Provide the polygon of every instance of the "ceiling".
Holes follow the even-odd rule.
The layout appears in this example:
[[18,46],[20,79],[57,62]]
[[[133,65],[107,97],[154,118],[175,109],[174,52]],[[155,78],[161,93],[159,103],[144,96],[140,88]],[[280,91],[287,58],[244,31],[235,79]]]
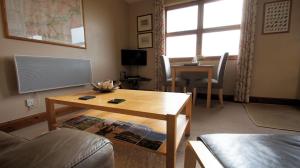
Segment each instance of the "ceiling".
[[140,1],[145,1],[143,0],[125,0],[126,2],[130,4],[131,3],[139,2]]

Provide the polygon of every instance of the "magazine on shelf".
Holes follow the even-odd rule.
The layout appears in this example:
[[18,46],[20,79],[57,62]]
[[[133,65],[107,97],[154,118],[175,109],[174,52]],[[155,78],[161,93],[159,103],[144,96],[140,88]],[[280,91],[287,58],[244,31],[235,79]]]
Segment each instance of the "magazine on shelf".
[[158,150],[161,145],[166,139],[166,135],[164,134],[153,131],[152,129],[146,126],[129,122],[117,121],[110,120],[94,117],[82,115],[77,117],[76,117],[66,121],[63,124],[63,126],[68,127],[75,128],[86,131],[94,133],[98,135],[104,136],[110,139],[112,138],[117,140],[124,141],[143,147],[154,150]]
[[89,116],[81,115],[66,121],[63,124],[63,126],[66,127],[76,128],[80,130],[86,130],[86,129],[91,127],[95,125],[95,124],[99,124],[105,122],[105,120],[98,118]]

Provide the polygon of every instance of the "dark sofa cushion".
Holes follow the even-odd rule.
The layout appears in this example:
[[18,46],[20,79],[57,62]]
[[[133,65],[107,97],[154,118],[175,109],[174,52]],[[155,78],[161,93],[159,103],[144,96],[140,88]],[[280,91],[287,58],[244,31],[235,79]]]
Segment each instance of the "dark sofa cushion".
[[200,135],[197,139],[202,141],[212,153],[220,162],[224,167],[233,168],[296,168],[300,167],[300,136],[294,135],[285,135],[263,134],[210,134],[206,135]]

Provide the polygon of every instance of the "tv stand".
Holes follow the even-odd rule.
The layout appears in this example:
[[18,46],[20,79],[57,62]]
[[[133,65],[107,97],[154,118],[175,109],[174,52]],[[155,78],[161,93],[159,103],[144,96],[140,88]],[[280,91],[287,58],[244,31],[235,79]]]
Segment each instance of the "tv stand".
[[129,89],[138,90],[140,85],[140,82],[147,82],[153,80],[151,79],[146,77],[142,77],[142,76],[137,75],[135,76],[126,76],[125,79],[121,80],[120,81],[126,85],[128,85],[128,87]]
[[131,78],[140,78],[140,76],[139,75],[135,75],[133,76],[126,76],[126,79]]

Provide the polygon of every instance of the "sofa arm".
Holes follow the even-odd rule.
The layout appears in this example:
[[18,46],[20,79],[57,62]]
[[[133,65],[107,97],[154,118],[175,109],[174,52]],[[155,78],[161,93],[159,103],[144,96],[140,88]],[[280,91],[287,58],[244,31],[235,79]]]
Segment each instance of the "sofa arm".
[[87,132],[70,129],[63,128],[46,134],[39,137],[27,143],[22,144],[18,146],[12,150],[6,152],[0,155],[0,167],[31,167],[50,167],[57,168],[68,167],[72,167],[79,168],[83,167],[88,168],[96,167],[103,168],[110,168],[114,167],[114,163],[113,148],[109,140],[105,138]]
[[14,136],[7,133],[1,132],[0,130],[0,155],[5,152],[12,149],[13,148],[17,147],[17,146],[26,142],[28,142],[28,140],[23,139],[19,137]]

